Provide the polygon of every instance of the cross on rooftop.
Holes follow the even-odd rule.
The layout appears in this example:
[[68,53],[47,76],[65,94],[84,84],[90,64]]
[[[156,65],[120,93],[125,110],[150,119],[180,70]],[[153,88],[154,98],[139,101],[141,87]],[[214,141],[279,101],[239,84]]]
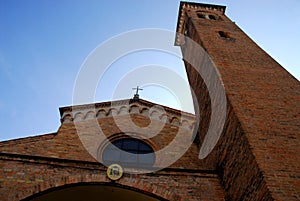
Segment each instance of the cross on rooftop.
[[139,99],[139,93],[138,95],[139,90],[143,90],[141,87],[140,89],[138,85],[136,88],[131,88],[134,90],[136,90],[136,94],[135,92],[133,100],[134,99]]

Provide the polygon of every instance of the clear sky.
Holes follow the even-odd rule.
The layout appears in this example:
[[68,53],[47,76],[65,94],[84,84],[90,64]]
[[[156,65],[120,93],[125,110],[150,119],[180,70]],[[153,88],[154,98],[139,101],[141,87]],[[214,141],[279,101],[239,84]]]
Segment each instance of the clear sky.
[[[73,86],[80,68],[86,57],[100,44],[114,36],[134,29],[157,28],[175,31],[176,27],[179,4],[179,0],[121,0],[117,1],[87,0],[0,0],[0,121],[0,140],[5,140],[53,132],[57,131],[60,124],[58,107],[72,105]],[[299,80],[300,76],[300,62],[299,58],[300,46],[300,0],[254,0],[250,1],[232,0],[198,1],[194,2],[217,4],[228,6],[225,13],[257,43],[292,74]],[[95,102],[111,100],[111,90],[117,80],[126,74],[127,66],[157,64],[173,68],[184,77],[186,76],[180,59],[161,53],[148,51],[136,54],[115,62],[111,70],[99,85],[96,96]],[[168,104],[168,99],[175,99],[171,95],[165,98],[166,89],[145,85],[144,90],[140,92],[141,98],[175,107],[179,105]],[[117,98],[130,98],[134,93],[129,85],[127,94]],[[182,109],[191,111],[188,107]],[[117,75],[115,79],[112,75]]]

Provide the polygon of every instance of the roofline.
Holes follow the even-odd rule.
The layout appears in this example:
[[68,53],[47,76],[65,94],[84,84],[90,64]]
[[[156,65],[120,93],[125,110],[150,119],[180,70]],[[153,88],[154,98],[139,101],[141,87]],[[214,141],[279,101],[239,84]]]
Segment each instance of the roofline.
[[54,133],[40,134],[42,135],[31,136],[27,136],[19,138],[12,139],[1,141],[0,142],[0,147],[4,145],[12,143],[16,144],[21,143],[26,143],[34,141],[37,141],[41,139],[41,138],[45,139],[49,140],[47,139],[51,139],[58,133],[56,132],[52,132]]
[[60,107],[59,109],[61,118],[64,112],[71,112],[75,110],[85,109],[90,108],[98,108],[109,107],[115,104],[117,105],[137,103],[140,103],[144,105],[149,106],[157,105],[163,107],[167,112],[179,115],[181,114],[187,116],[193,117],[196,115],[194,114],[183,111],[177,109],[171,108],[167,106],[141,99],[126,99],[122,100],[119,100],[103,102],[88,104],[77,105],[71,106]]

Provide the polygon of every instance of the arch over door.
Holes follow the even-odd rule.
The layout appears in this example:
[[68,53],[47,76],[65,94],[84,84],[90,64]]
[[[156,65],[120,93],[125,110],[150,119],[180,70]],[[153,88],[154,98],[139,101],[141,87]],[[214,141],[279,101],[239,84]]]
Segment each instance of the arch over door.
[[35,195],[28,197],[22,201],[64,201],[68,200],[77,201],[86,201],[84,200],[93,201],[117,201],[121,200],[124,201],[153,201],[166,200],[160,197],[143,192],[140,190],[118,185],[102,184],[92,184],[80,183],[82,184],[71,185],[67,185],[50,189]]

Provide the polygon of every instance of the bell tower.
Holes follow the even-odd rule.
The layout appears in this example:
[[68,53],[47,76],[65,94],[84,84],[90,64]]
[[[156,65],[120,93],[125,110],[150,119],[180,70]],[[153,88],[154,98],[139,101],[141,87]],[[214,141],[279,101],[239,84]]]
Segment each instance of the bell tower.
[[[226,117],[220,137],[213,151],[204,159],[215,163],[227,200],[300,200],[300,123],[300,86],[299,82],[254,42],[233,22],[225,14],[225,6],[214,5],[186,2],[181,2],[179,12],[175,44],[181,48],[190,84],[195,94],[194,101],[198,102],[199,108],[194,108],[200,115],[200,120],[198,132],[199,145],[203,144],[211,119],[214,102],[211,97],[211,92],[215,92],[222,88],[225,92],[226,98]],[[201,54],[197,52],[195,44],[201,47]],[[205,78],[201,72],[206,72]]]

